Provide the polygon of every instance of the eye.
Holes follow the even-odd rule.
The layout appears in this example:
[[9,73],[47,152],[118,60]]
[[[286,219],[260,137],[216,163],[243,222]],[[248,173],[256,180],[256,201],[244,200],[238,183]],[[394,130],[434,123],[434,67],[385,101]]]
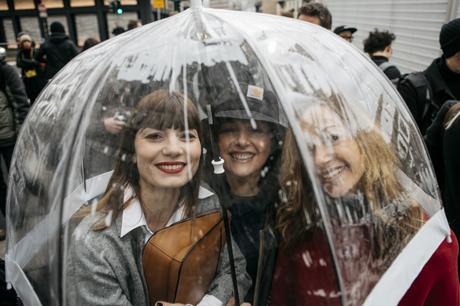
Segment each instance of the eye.
[[153,141],[159,141],[163,139],[164,137],[162,133],[160,132],[154,132],[147,134],[145,137],[145,139]]
[[188,131],[184,131],[180,132],[179,137],[184,140],[188,140],[186,139],[192,140],[196,139],[198,136],[196,130],[190,130]]
[[333,143],[334,143],[340,140],[341,136],[340,138],[340,135],[336,134],[330,134],[329,136],[329,140]]

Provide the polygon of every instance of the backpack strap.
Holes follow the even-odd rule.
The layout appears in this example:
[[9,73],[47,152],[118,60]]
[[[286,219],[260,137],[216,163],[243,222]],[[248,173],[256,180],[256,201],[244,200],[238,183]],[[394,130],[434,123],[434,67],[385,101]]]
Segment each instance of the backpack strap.
[[398,88],[400,84],[408,82],[411,87],[415,89],[416,93],[416,98],[419,103],[423,103],[423,108],[421,118],[421,123],[422,121],[427,128],[431,123],[433,118],[436,114],[439,109],[439,106],[435,104],[433,100],[431,87],[429,82],[424,73],[425,72],[414,72],[412,73],[404,74],[400,79],[397,86]]
[[397,68],[396,67],[396,66],[390,62],[388,61],[384,61],[386,62],[382,62],[379,66],[380,69],[384,72],[390,68],[393,67]]

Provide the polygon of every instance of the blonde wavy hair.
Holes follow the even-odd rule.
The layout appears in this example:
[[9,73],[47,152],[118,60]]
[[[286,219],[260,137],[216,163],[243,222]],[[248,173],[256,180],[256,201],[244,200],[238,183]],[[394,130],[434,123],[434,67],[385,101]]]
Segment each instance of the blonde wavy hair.
[[[362,193],[374,220],[373,253],[376,257],[382,257],[389,250],[394,250],[403,244],[407,239],[411,238],[422,224],[421,211],[418,205],[409,198],[396,175],[399,163],[392,148],[385,140],[376,127],[368,122],[361,127],[356,127],[356,120],[363,122],[362,116],[352,117],[356,114],[350,113],[350,109],[345,109],[339,98],[333,97],[326,101],[322,101],[312,104],[298,103],[294,106],[298,112],[298,121],[306,109],[313,107],[326,107],[339,116],[345,127],[353,131],[352,136],[357,145],[362,156],[365,170],[358,183],[358,188]],[[289,246],[308,237],[309,229],[319,224],[319,214],[313,194],[312,185],[299,152],[293,131],[290,129],[287,133],[282,153],[279,178],[284,197],[280,204],[277,215],[277,227],[285,244]],[[407,203],[407,207],[402,216],[402,220],[389,216],[385,209],[386,204],[395,203]],[[347,123],[354,120],[351,124]]]

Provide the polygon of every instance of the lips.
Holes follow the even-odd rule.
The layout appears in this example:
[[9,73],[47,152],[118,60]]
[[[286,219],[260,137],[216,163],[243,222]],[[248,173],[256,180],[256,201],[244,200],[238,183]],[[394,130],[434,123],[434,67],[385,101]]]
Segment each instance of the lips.
[[254,153],[246,152],[234,152],[230,154],[232,160],[242,162],[248,161],[252,159],[255,155]]
[[331,182],[338,178],[346,168],[346,165],[338,165],[336,166],[328,167],[324,169],[320,172],[320,177],[321,179],[324,183]]
[[157,163],[155,166],[160,170],[165,173],[170,174],[174,174],[179,173],[185,168],[186,164],[185,162],[160,162],[162,163]]

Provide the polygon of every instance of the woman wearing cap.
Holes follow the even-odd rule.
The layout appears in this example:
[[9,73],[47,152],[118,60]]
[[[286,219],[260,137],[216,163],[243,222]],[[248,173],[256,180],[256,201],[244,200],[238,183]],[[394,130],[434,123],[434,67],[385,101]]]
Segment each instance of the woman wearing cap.
[[[271,279],[270,261],[275,261],[270,256],[270,251],[259,260],[260,231],[265,229],[268,241],[274,240],[273,231],[269,230],[275,203],[278,194],[277,173],[276,167],[281,146],[281,139],[284,129],[279,123],[279,111],[276,97],[270,90],[252,84],[239,84],[241,92],[245,93],[244,101],[241,100],[235,88],[230,88],[222,93],[214,110],[216,123],[217,140],[221,156],[224,160],[224,167],[230,195],[231,227],[232,234],[247,261],[247,271],[253,280],[253,284],[244,300],[253,303],[255,285],[258,273],[264,273],[259,275],[260,291],[258,298],[264,299],[267,283],[264,279]],[[258,272],[258,264],[262,267]]]
[[[173,273],[171,258],[176,259],[183,253],[183,249],[178,250],[180,254],[165,258],[168,246],[161,248],[162,252],[151,252],[150,243],[166,231],[178,228],[190,217],[192,226],[200,216],[219,211],[219,204],[214,194],[200,186],[200,171],[202,156],[200,121],[196,107],[180,94],[158,90],[141,99],[128,123],[122,132],[119,157],[106,191],[91,213],[91,208],[84,208],[80,215],[87,215],[73,233],[66,274],[67,300],[69,305],[134,305],[138,306],[169,305],[176,300],[155,299],[151,296],[167,296],[177,294],[180,287],[174,288],[177,282],[172,282]],[[215,274],[211,278],[204,296],[198,301],[185,300],[172,305],[195,304],[201,306],[225,306],[231,298],[233,289],[229,269],[229,259],[219,239],[214,249],[206,249],[206,265],[217,250]],[[235,263],[240,292],[246,293],[251,281],[244,270],[244,260],[238,248],[234,246]],[[199,282],[180,282],[187,288],[197,286]],[[181,237],[176,237],[163,242],[173,241],[177,244]],[[146,255],[147,250],[156,257],[157,261]],[[146,263],[156,271],[146,270]],[[165,287],[165,283],[172,283],[172,288]],[[187,236],[191,231],[184,231],[182,235]],[[185,112],[188,123],[184,123]],[[191,247],[195,251],[202,247]],[[195,296],[196,291],[188,289]]]
[[29,35],[25,34],[18,38],[19,44],[19,48],[16,59],[17,67],[21,69],[21,73],[24,85],[25,85],[26,91],[31,104],[33,103],[40,92],[43,86],[41,74],[41,70],[38,63],[35,59],[36,50],[34,47],[34,43]]
[[[302,162],[292,131],[288,132],[283,150],[280,180],[286,201],[281,202],[277,217],[277,225],[282,237],[272,287],[272,305],[341,305],[341,297],[343,293],[350,304],[361,305],[379,278],[422,225],[424,217],[422,210],[405,191],[396,176],[397,162],[393,150],[385,141],[379,131],[365,118],[355,117],[355,122],[350,122],[350,115],[337,100],[331,98],[328,102],[319,101],[295,105],[299,115],[298,119],[313,158],[314,174],[324,193],[333,234],[336,254],[345,292],[340,292],[333,261],[322,222],[314,199],[312,186]],[[458,255],[458,244],[455,238],[453,243],[443,242],[401,300],[399,305],[459,305],[458,276],[456,272],[456,259]],[[288,289],[292,294],[285,294]]]

